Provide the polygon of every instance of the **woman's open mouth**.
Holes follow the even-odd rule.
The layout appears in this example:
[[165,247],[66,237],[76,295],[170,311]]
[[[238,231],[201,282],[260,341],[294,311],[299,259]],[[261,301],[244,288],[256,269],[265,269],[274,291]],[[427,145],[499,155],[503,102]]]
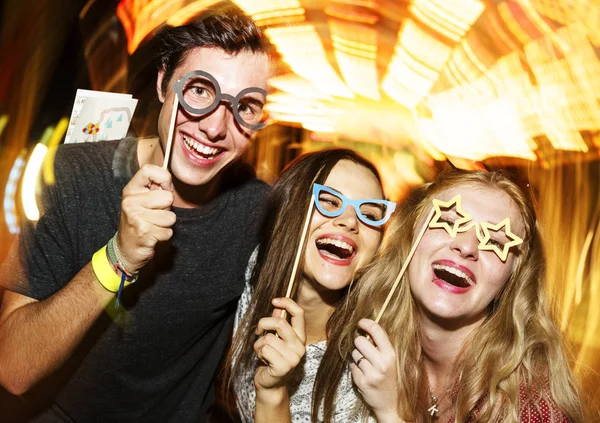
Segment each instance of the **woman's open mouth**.
[[357,248],[355,243],[349,240],[347,241],[329,236],[324,236],[317,239],[315,243],[319,253],[324,259],[335,264],[344,265],[348,265],[356,255]]
[[460,266],[450,261],[441,261],[432,264],[433,274],[433,281],[439,286],[451,292],[458,293],[466,292],[468,290],[476,284],[475,277],[471,271],[463,266]]

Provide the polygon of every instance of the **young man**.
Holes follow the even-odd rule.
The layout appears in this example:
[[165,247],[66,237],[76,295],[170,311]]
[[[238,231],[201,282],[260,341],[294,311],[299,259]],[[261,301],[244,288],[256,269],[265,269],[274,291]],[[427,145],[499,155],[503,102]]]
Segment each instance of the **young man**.
[[[2,277],[7,288],[0,314],[0,383],[16,395],[44,388],[56,393],[51,404],[34,421],[100,422],[133,421],[204,421],[211,405],[213,375],[229,338],[237,300],[244,287],[244,269],[254,247],[266,186],[244,171],[238,160],[261,123],[269,73],[265,38],[253,22],[234,6],[213,10],[200,21],[180,28],[167,28],[159,34],[157,95],[163,104],[158,125],[159,138],[61,146],[55,157],[56,185],[44,187],[41,203],[43,215],[34,229],[23,228],[21,264],[27,277],[16,280],[19,269],[13,268]],[[111,257],[103,250],[112,237],[128,272],[139,273],[137,281],[121,291],[119,308],[115,308],[116,290],[105,281],[120,277],[121,271],[110,268]],[[179,98],[169,171],[162,169],[175,93]]]

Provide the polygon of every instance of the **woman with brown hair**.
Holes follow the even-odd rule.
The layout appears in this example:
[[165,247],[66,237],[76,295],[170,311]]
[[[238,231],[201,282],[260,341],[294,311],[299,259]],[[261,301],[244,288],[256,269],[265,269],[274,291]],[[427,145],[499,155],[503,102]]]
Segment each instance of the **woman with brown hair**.
[[[238,408],[243,422],[280,422],[322,420],[323,411],[312,404],[319,404],[312,395],[314,380],[326,378],[334,369],[339,370],[340,382],[335,384],[337,402],[325,411],[330,421],[345,422],[358,421],[355,393],[346,363],[327,349],[327,343],[339,335],[345,322],[335,317],[344,315],[345,299],[357,272],[372,260],[379,247],[383,232],[383,226],[395,208],[395,204],[385,200],[378,172],[370,162],[350,150],[332,149],[302,156],[286,168],[270,194],[259,249],[253,271],[248,275],[250,282],[240,301],[236,323],[237,328],[227,362],[225,384],[228,392],[234,389]],[[293,271],[293,265],[307,212],[311,209],[311,196],[315,205],[307,232],[305,245],[299,260],[300,265],[290,298],[285,298],[286,288]],[[280,315],[282,311],[291,316],[290,322]]]
[[[391,221],[381,254],[365,272],[349,300],[353,304],[344,333],[329,346],[352,358],[351,371],[354,380],[365,401],[376,401],[379,393],[395,390],[397,415],[388,421],[431,422],[583,422],[581,404],[563,347],[561,335],[552,317],[545,288],[546,265],[539,226],[532,203],[516,185],[500,172],[454,172],[440,174],[436,181],[420,189]],[[414,244],[416,248],[405,274],[378,324],[363,317],[379,313]],[[392,359],[395,363],[391,368],[381,369],[380,362]],[[356,335],[357,324],[371,339]],[[329,375],[335,381],[339,374]]]

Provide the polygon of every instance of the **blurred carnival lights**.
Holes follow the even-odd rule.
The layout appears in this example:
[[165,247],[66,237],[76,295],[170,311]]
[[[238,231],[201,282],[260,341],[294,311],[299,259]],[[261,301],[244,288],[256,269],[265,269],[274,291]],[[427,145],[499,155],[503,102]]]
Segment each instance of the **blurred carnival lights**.
[[[584,375],[585,365],[593,365],[600,347],[600,308],[595,306],[600,300],[600,205],[599,192],[600,120],[600,1],[584,0],[339,0],[302,2],[295,0],[233,0],[263,27],[288,71],[269,79],[274,91],[267,106],[273,119],[314,132],[302,142],[302,148],[309,149],[332,143],[358,148],[378,164],[383,178],[394,182],[388,185],[396,188],[404,183],[416,184],[428,179],[435,161],[449,160],[466,168],[481,168],[484,161],[492,167],[512,166],[532,182],[540,200],[541,221],[548,230],[549,285],[559,304],[562,329],[579,348],[575,368]],[[212,5],[218,1],[164,0],[120,0],[119,16],[127,33],[129,53],[133,53],[154,29],[164,22],[184,22],[196,13],[193,6]],[[588,386],[600,395],[599,385],[592,376]],[[564,228],[569,228],[569,241],[565,242]]]
[[[384,178],[394,178],[390,187],[417,184],[429,179],[435,162],[447,159],[461,167],[474,168],[474,161],[485,161],[493,167],[511,166],[526,177],[539,179],[531,184],[539,195],[544,227],[557,238],[549,244],[550,284],[560,304],[562,329],[580,348],[576,367],[584,372],[600,352],[600,307],[600,214],[598,162],[600,155],[600,0],[234,0],[264,28],[283,61],[286,73],[275,76],[268,82],[276,90],[267,107],[275,120],[314,132],[300,136],[359,149],[377,163]],[[127,36],[127,50],[131,54],[150,38],[153,31],[165,22],[174,25],[183,24],[220,0],[120,0],[117,12]],[[25,163],[25,154],[14,162],[6,188],[4,211],[11,230],[16,230],[15,199]],[[32,54],[33,62],[25,68],[25,81],[39,81],[40,69],[57,50],[39,42],[41,54]],[[282,160],[279,148],[289,148],[282,131],[263,149],[276,160]],[[44,181],[51,183],[54,177],[51,156],[55,150],[49,147],[44,166]],[[40,170],[33,170],[32,185],[21,189],[35,205],[35,181]],[[291,149],[319,148],[319,144],[295,139]],[[29,86],[18,98],[37,96],[40,91]],[[14,126],[20,129],[29,127],[29,116]],[[0,116],[0,136],[9,117]],[[391,195],[398,199],[406,192],[404,187]],[[36,157],[44,152],[33,153],[29,164],[33,169]],[[47,145],[60,133],[58,125]],[[7,166],[22,148],[18,145]],[[592,386],[600,399],[599,383]],[[276,125],[266,130],[279,131]],[[86,56],[94,50],[90,44]]]
[[69,120],[67,117],[63,117],[57,124],[54,130],[47,140],[46,144],[48,147],[48,152],[43,168],[43,177],[46,184],[51,185],[55,183],[54,168],[54,156],[56,151],[56,147],[60,144],[65,134],[69,124]]
[[47,143],[51,137],[54,131],[54,126],[47,127],[38,143],[34,148],[28,161],[24,172],[21,190],[21,198],[24,212],[27,218],[31,221],[35,221],[39,220],[39,210],[36,201],[36,193],[38,177],[40,171],[48,150]]
[[7,115],[0,115],[0,136],[1,136],[9,120]]
[[16,194],[19,180],[26,162],[25,160],[26,150],[23,150],[21,154],[16,159],[9,174],[8,180],[6,185],[3,204],[4,210],[4,215],[9,232],[14,235],[19,233],[19,226],[16,209]]
[[27,218],[31,221],[37,221],[40,216],[36,201],[35,194],[37,178],[45,156],[48,150],[47,146],[38,143],[35,147],[27,163],[23,178],[21,190],[21,198],[24,211]]
[[52,126],[47,127],[38,143],[34,148],[27,162],[23,176],[21,191],[21,198],[24,214],[31,221],[38,221],[40,216],[36,200],[36,191],[38,178],[44,162],[43,175],[44,181],[49,185],[54,183],[54,178],[53,159],[56,148],[62,140],[68,126],[68,120],[65,116],[58,123],[56,127]]
[[[366,109],[380,102],[387,105],[391,99],[402,125],[416,128],[389,138],[386,119],[370,122],[363,118],[363,127],[374,128],[368,140],[395,147],[415,145],[439,160],[442,155],[480,161],[499,156],[538,162],[542,166],[553,165],[547,158],[546,138],[553,150],[589,152],[591,146],[582,138],[581,131],[600,131],[600,107],[596,98],[600,88],[600,61],[595,51],[600,45],[600,3],[587,0],[505,0],[494,2],[479,0],[414,0],[395,4],[371,0],[335,0],[306,3],[295,0],[233,0],[265,29],[268,37],[291,72],[273,77],[270,83],[283,96],[270,98],[273,119],[305,128],[322,128],[350,140],[363,141],[364,132],[356,132],[358,113],[346,119],[328,114],[333,110],[344,113],[350,110],[345,103],[349,100]],[[214,0],[120,0],[117,13],[127,33],[129,53],[133,53],[152,31],[163,23],[176,24],[184,23],[218,1]],[[400,13],[389,16],[381,9],[385,5]],[[393,44],[390,55],[381,52]],[[308,103],[312,113],[304,112]],[[313,14],[319,8],[323,13]]]

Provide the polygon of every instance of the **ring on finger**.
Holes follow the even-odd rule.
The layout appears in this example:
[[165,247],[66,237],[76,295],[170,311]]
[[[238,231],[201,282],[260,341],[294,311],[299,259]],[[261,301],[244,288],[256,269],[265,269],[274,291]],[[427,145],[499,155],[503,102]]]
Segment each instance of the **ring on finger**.
[[362,360],[366,358],[363,356],[361,356],[356,363],[356,366],[359,367]]

